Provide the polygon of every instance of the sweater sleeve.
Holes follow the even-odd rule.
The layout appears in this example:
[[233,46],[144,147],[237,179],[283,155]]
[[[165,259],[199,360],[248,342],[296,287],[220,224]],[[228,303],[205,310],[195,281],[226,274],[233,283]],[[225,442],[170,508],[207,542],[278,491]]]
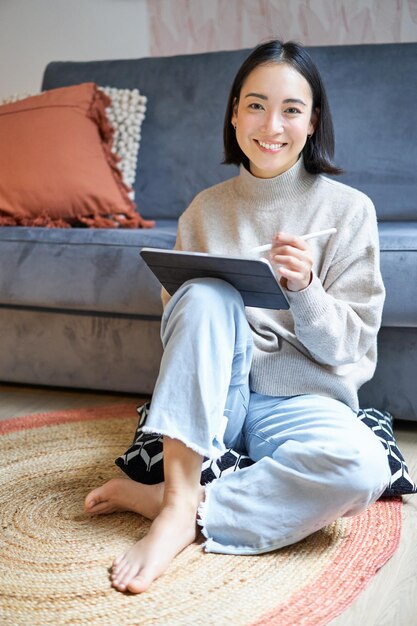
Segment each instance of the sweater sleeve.
[[[323,365],[336,366],[358,362],[369,350],[375,341],[381,322],[385,291],[379,267],[379,250],[376,217],[368,213],[367,219],[352,230],[362,234],[361,240],[362,246],[333,263],[323,282],[313,273],[312,283],[305,289],[299,292],[286,292],[293,316],[295,333],[299,341],[304,345],[315,360]],[[352,246],[356,239],[352,237],[350,242]]]
[[[177,233],[176,242],[173,249],[176,250],[183,250],[181,232],[181,218],[179,221]],[[168,292],[164,287],[162,287],[161,292],[161,299],[164,310],[166,306],[171,298],[171,296]]]

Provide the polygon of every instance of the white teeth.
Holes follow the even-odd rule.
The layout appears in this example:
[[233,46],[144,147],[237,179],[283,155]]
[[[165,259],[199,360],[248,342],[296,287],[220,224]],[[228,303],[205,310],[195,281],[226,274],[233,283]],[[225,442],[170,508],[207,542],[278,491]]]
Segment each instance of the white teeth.
[[259,145],[264,148],[270,150],[277,150],[281,148],[284,144],[281,143],[277,144],[273,144],[265,143],[261,141],[258,141]]

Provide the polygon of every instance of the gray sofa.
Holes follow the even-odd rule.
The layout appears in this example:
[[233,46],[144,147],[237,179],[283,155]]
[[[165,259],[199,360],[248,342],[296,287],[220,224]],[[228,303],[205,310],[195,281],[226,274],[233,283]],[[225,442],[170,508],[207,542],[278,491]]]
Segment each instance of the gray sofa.
[[[141,215],[158,221],[153,230],[42,229],[18,227],[0,227],[0,381],[151,394],[161,355],[159,328],[161,311],[159,284],[138,256],[141,246],[173,247],[178,217],[199,190],[236,174],[234,167],[222,165],[222,126],[228,91],[234,75],[248,50],[171,57],[89,62],[53,62],[46,67],[42,88],[47,89],[89,81],[121,88],[137,88],[149,98],[143,129],[135,189]],[[417,83],[414,79],[417,63],[417,44],[400,44],[318,47],[309,49],[324,77],[334,117],[337,149],[335,161],[346,170],[340,179],[364,191],[374,200],[379,218],[382,269],[387,295],[379,341],[379,362],[374,379],[360,390],[361,405],[390,410],[398,419],[417,420],[417,144]]]

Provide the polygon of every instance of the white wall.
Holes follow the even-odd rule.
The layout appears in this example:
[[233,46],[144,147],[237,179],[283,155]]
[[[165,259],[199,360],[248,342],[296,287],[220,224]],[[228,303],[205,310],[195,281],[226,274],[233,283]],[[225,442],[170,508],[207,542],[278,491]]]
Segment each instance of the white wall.
[[39,90],[44,68],[49,61],[114,59],[123,58],[137,58],[149,55],[149,34],[147,5],[146,0],[0,0],[0,97],[22,92],[31,92]]

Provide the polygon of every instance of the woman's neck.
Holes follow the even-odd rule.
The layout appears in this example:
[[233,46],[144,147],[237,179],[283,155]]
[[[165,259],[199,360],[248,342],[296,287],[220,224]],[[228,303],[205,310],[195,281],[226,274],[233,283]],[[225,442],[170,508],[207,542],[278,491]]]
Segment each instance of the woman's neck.
[[316,180],[316,176],[307,173],[305,169],[302,156],[289,170],[273,178],[260,178],[255,176],[243,165],[240,166],[240,174],[237,180],[237,192],[246,199],[267,205],[274,204],[275,207],[278,200],[292,200],[309,190]]

